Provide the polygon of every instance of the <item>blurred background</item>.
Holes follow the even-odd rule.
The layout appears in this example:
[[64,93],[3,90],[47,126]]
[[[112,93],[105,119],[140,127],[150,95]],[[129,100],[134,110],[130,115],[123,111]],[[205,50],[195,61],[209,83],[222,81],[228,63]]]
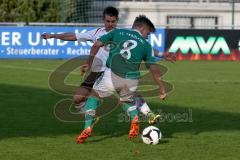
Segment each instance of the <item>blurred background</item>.
[[134,19],[139,13],[147,15],[158,26],[173,28],[196,28],[219,29],[240,29],[240,22],[238,17],[240,17],[240,0],[0,0],[0,21],[2,25],[38,25],[41,23],[47,23],[51,25],[50,23],[64,23],[64,25],[74,23],[80,23],[93,24],[102,23],[102,12],[105,7],[110,5],[118,8],[120,12],[120,25],[131,25]]
[[[30,159],[39,160],[94,160],[98,159],[115,160],[137,159],[166,160],[206,160],[240,160],[240,98],[240,64],[240,0],[0,0],[0,160],[26,160]],[[178,61],[174,63],[159,61],[165,73],[163,79],[175,88],[165,101],[160,101],[157,96],[153,98],[146,97],[146,101],[152,110],[163,115],[163,120],[156,126],[162,130],[163,140],[159,145],[153,146],[144,145],[140,137],[132,144],[128,139],[129,122],[123,120],[123,112],[121,107],[103,117],[94,130],[94,134],[85,145],[75,145],[75,138],[80,132],[84,124],[79,122],[79,116],[74,109],[74,105],[67,105],[62,108],[55,107],[67,101],[71,103],[76,90],[85,78],[79,74],[79,68],[84,61],[78,56],[87,56],[93,43],[85,42],[62,41],[58,39],[41,39],[42,33],[61,33],[66,32],[83,33],[103,25],[102,16],[103,9],[111,4],[120,10],[119,27],[130,27],[136,16],[143,13],[150,18],[156,26],[156,32],[150,35],[148,40],[151,45],[162,52],[167,51],[176,55]],[[151,80],[151,76],[145,76],[147,84],[139,83],[149,91],[157,88]],[[147,122],[141,124],[141,130],[148,126]]]

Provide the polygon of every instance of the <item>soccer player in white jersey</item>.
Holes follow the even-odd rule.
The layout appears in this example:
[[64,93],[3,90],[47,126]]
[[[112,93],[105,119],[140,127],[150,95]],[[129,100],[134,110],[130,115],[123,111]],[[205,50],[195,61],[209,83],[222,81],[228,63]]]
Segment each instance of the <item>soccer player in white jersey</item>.
[[[47,39],[51,38],[60,39],[66,41],[90,41],[94,43],[98,40],[97,39],[104,35],[113,29],[116,28],[118,20],[118,15],[119,13],[117,9],[113,7],[108,7],[104,9],[103,15],[104,27],[98,28],[88,31],[84,33],[70,33],[54,34],[50,34],[46,33],[42,34],[42,39]],[[83,83],[82,83],[74,96],[74,102],[76,106],[80,110],[84,107],[85,103],[85,101],[89,95],[92,89],[94,83],[101,75],[104,71],[106,67],[107,66],[105,66],[108,55],[108,51],[107,51],[102,47],[99,51],[94,60],[93,64],[91,68],[91,72],[86,78]]]
[[[42,39],[47,39],[51,38],[60,39],[66,41],[91,41],[94,43],[102,36],[104,35],[113,29],[116,28],[118,20],[118,11],[116,8],[112,7],[106,7],[103,13],[104,27],[91,30],[87,32],[83,33],[73,33],[51,34],[46,33],[42,34]],[[85,104],[85,102],[91,91],[94,83],[102,74],[104,71],[106,67],[106,61],[108,57],[108,53],[102,46],[98,52],[94,60],[93,64],[91,68],[91,72],[80,86],[73,98],[76,106],[79,110],[82,110]],[[149,123],[152,124],[156,122],[160,115],[156,115],[152,113],[147,104],[141,96],[136,97],[136,103],[138,108],[140,112],[149,117]],[[176,58],[170,55],[166,53],[166,54],[162,55],[166,60],[171,61],[175,61],[174,58]],[[159,52],[155,52],[156,56],[159,56]]]

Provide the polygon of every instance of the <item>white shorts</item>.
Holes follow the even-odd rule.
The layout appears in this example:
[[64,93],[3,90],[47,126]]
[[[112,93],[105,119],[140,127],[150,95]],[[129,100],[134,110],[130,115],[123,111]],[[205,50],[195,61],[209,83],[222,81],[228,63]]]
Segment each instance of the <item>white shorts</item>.
[[138,79],[128,79],[120,77],[112,72],[111,69],[107,68],[106,69],[104,72],[103,76],[99,77],[94,84],[93,88],[95,91],[101,98],[110,96],[116,92],[117,92],[120,97],[121,102],[122,101],[126,101],[130,102],[134,101],[134,98],[135,94],[138,84]]

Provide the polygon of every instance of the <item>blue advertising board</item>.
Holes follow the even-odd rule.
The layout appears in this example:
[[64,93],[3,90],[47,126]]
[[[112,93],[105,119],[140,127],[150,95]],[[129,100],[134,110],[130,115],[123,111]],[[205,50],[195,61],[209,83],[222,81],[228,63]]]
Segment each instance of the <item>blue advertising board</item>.
[[[4,26],[0,26],[0,58],[23,58],[58,59],[63,59],[72,58],[78,56],[84,56],[88,55],[93,42],[64,41],[57,39],[49,39],[47,40],[41,39],[41,34],[45,32],[48,33],[62,33],[66,32],[83,33],[88,31],[94,29],[94,27],[57,27],[53,26],[49,27],[38,27],[40,26],[32,27],[29,26],[25,27],[18,27]],[[148,40],[150,44],[160,51],[164,51],[165,41],[165,33],[164,29],[158,28],[155,34],[150,35]]]

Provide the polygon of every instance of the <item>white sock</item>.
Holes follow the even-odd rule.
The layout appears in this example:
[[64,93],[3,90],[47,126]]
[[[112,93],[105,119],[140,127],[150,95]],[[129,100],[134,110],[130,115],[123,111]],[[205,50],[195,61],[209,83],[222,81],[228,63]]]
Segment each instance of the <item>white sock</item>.
[[151,111],[149,107],[146,102],[141,106],[139,108],[140,112],[146,116],[147,116],[148,112],[150,112]]

